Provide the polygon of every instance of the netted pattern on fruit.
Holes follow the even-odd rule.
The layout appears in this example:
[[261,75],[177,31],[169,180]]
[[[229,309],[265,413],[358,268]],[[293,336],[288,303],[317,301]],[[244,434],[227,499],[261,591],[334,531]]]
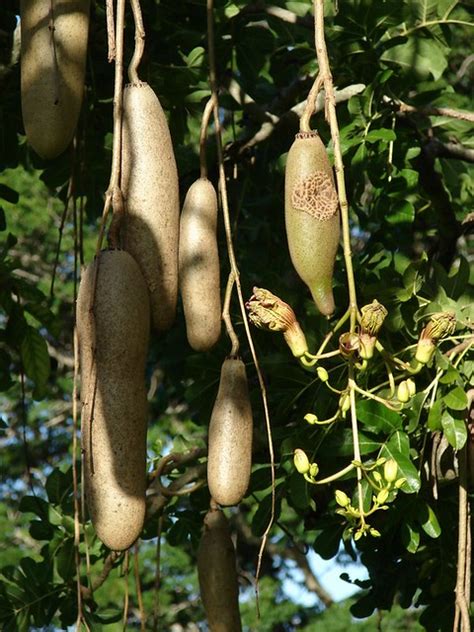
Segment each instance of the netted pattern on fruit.
[[292,206],[297,209],[307,213],[319,220],[327,220],[334,216],[338,210],[338,200],[336,191],[332,179],[324,172],[318,171],[303,179],[299,180],[293,188],[291,199]]

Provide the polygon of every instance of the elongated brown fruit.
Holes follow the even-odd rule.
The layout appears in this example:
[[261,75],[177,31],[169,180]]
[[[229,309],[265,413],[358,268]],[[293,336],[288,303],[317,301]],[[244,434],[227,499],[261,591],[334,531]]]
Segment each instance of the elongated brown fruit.
[[149,85],[144,82],[125,86],[123,98],[122,157],[122,177],[121,186],[126,202],[127,213],[125,218],[124,247],[137,261],[146,280],[150,294],[153,327],[158,331],[164,331],[172,325],[175,317],[178,287],[179,194],[177,169],[170,134],[165,115],[157,97]]
[[303,132],[297,134],[288,154],[285,177],[285,219],[287,236],[291,259],[298,274],[310,289],[316,306],[323,315],[331,315],[335,308],[332,287],[333,270],[340,236],[340,225],[337,194],[335,189],[332,171],[324,145],[316,132]]
[[195,351],[206,351],[213,347],[220,335],[221,327],[220,270],[216,233],[217,225],[217,196],[213,184],[206,178],[200,178],[191,185],[186,196],[180,220],[179,259],[179,281],[185,317],[188,342]]
[[[102,251],[99,256],[84,272],[79,289],[77,304],[77,325],[81,363],[82,441],[86,501],[98,537],[112,550],[128,549],[140,534],[145,516],[147,403],[144,372],[149,336],[149,300],[147,288],[139,267],[130,255],[123,250]],[[95,296],[93,300],[93,283],[98,266]]]
[[83,98],[90,0],[21,0],[20,6],[21,24],[21,96],[23,120],[28,141],[36,152],[44,158],[51,159],[59,155],[67,148],[74,134]]
[[218,509],[211,509],[205,516],[203,533],[201,538],[197,556],[198,574],[201,596],[208,621],[210,632],[241,632],[241,625],[238,601],[238,583],[236,569],[235,551],[231,537],[228,521],[222,511]]
[[252,412],[249,397],[245,365],[240,359],[230,357],[225,360],[222,366],[218,392],[211,416],[209,429],[207,477],[210,494],[219,505],[235,505],[241,501],[248,487],[251,469],[253,421]]

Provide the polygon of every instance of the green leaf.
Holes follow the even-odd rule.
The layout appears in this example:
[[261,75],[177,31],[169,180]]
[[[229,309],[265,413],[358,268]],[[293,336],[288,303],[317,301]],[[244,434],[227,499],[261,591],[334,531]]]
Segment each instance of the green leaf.
[[386,444],[390,449],[401,453],[409,457],[410,449],[410,441],[408,436],[405,432],[401,431],[396,431],[390,438]]
[[381,456],[385,456],[387,458],[393,458],[398,464],[400,478],[405,478],[406,480],[400,489],[407,493],[414,493],[418,492],[421,486],[421,482],[416,468],[408,456],[394,449],[389,443],[383,446],[381,452]]
[[414,207],[412,203],[407,201],[401,201],[394,204],[394,205],[388,214],[386,218],[387,222],[393,225],[403,223],[413,223],[415,215],[415,211]]
[[437,399],[431,407],[428,414],[427,425],[428,429],[432,431],[442,430],[441,419],[443,408],[443,403],[441,399]]
[[418,426],[421,418],[421,415],[424,409],[424,404],[426,399],[426,395],[422,392],[416,394],[412,399],[409,407],[404,412],[406,413],[408,421],[408,425],[406,426],[406,430],[408,434],[414,432]]
[[462,411],[466,409],[467,405],[467,396],[464,390],[461,387],[457,386],[448,392],[444,397],[444,401],[447,407],[453,410]]
[[331,523],[328,527],[323,529],[317,536],[314,542],[313,548],[322,558],[328,560],[334,557],[338,551],[343,531],[343,527],[338,524]]
[[452,416],[449,411],[445,410],[441,417],[441,425],[445,436],[452,447],[457,450],[461,449],[465,445],[467,438],[467,431],[465,419]]
[[416,553],[419,546],[420,540],[420,534],[416,527],[414,527],[410,522],[403,522],[401,529],[401,538],[403,546],[411,553]]
[[373,432],[382,432],[389,434],[401,427],[402,423],[401,416],[396,412],[389,409],[380,403],[370,399],[358,400],[356,409],[358,418],[367,430]]
[[294,472],[290,476],[287,482],[288,488],[287,500],[290,505],[302,510],[307,509],[310,503],[311,499],[308,488],[309,484],[299,472]]
[[47,348],[46,342],[39,332],[29,325],[26,329],[21,345],[21,355],[26,375],[35,382],[36,387],[40,387],[45,385],[48,379],[50,372],[50,360]]
[[39,497],[35,496],[23,496],[20,502],[19,506],[19,510],[23,513],[32,513],[37,516],[43,519],[47,519],[49,506],[47,502],[43,499]]
[[67,538],[58,550],[56,557],[56,561],[58,573],[62,579],[63,579],[67,582],[71,580],[75,573],[75,564],[74,545],[73,538]]
[[429,537],[433,538],[437,538],[441,533],[441,528],[435,513],[432,509],[428,504],[424,502],[417,503],[417,509],[416,518],[423,530]]
[[[330,434],[324,442],[321,449],[326,453],[336,456],[348,456],[353,455],[353,441],[351,429],[346,428],[341,432]],[[359,432],[359,445],[361,454],[366,455],[378,450],[380,446],[380,442],[371,438],[362,432]]]
[[187,63],[188,67],[199,67],[203,64],[205,50],[202,46],[198,46],[191,50],[187,57]]
[[381,60],[397,64],[411,73],[412,72],[420,79],[425,79],[431,74],[435,80],[440,78],[446,68],[448,63],[445,51],[435,40],[418,38],[412,37],[405,43],[394,46],[385,51],[381,56]]
[[396,140],[396,136],[395,132],[391,129],[379,128],[381,129],[371,129],[365,137],[365,141],[370,143],[380,141],[384,141],[388,142]]
[[67,474],[56,468],[49,474],[45,486],[49,501],[54,504],[60,505],[65,495],[66,495],[72,491],[72,475],[70,469]]
[[43,540],[50,541],[54,534],[54,529],[48,522],[42,521],[33,520],[30,524],[29,532],[31,537],[37,540]]
[[470,266],[466,258],[462,257],[461,256],[458,269],[452,274],[448,275],[444,283],[444,287],[447,295],[454,300],[458,300],[466,289],[469,282],[470,270]]

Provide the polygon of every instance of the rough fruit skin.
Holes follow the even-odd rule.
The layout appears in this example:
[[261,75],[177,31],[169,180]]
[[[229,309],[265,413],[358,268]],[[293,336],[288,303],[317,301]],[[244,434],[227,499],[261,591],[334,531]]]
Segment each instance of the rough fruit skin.
[[[122,250],[101,251],[99,256],[84,272],[79,289],[76,314],[81,366],[82,443],[86,501],[98,537],[112,550],[124,550],[131,546],[142,530],[145,515],[147,406],[145,380],[145,366],[149,335],[149,299],[146,285],[138,266],[129,254]],[[92,308],[93,277],[99,265],[95,298]]]
[[340,237],[340,224],[337,195],[334,185],[333,175],[324,145],[316,132],[304,132],[297,134],[288,154],[285,176],[285,217],[287,237],[291,259],[298,274],[310,289],[317,308],[324,315],[331,315],[335,308],[332,289],[333,270]]
[[168,330],[174,322],[178,289],[179,194],[177,169],[169,130],[165,115],[157,97],[150,86],[144,82],[125,86],[123,97],[122,157],[121,189],[126,201],[126,212],[123,234],[124,247],[137,261],[146,280],[150,294],[153,326],[158,331]]
[[207,475],[209,490],[212,497],[217,503],[224,506],[238,504],[242,499],[248,487],[251,472],[253,421],[252,412],[249,397],[246,373],[244,364],[239,358],[227,358],[222,365],[218,394],[214,405],[209,426]]
[[204,528],[197,555],[198,575],[201,595],[209,626],[210,632],[241,632],[241,625],[238,601],[238,584],[236,568],[235,552],[228,522],[222,511],[218,509],[211,509],[206,515],[204,521]]
[[197,351],[206,351],[213,347],[219,338],[221,331],[221,310],[219,258],[216,234],[217,224],[217,196],[213,184],[205,178],[200,178],[192,184],[187,193],[180,220],[179,259],[179,281],[186,323],[187,336],[190,346]]
[[[21,96],[23,120],[28,141],[36,152],[45,159],[55,158],[67,148],[75,132],[83,97],[89,18],[90,0],[21,0],[20,6],[21,24]],[[53,7],[55,48],[52,43],[52,33],[50,29],[51,3]]]

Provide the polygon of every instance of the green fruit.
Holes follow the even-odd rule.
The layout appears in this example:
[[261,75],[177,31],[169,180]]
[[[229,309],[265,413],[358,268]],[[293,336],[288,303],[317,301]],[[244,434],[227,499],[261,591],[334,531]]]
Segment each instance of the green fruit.
[[340,237],[340,222],[338,208],[338,199],[334,184],[333,176],[326,150],[317,132],[302,132],[297,134],[288,154],[285,176],[285,214],[286,230],[291,259],[298,274],[310,289],[317,308],[324,315],[331,315],[335,308],[332,287],[333,270]]
[[220,509],[212,509],[205,515],[203,532],[200,542],[197,558],[198,574],[201,596],[208,622],[210,632],[241,632],[241,625],[238,601],[238,585],[236,567],[235,552],[227,519]]
[[227,358],[222,365],[218,394],[212,411],[209,429],[207,478],[210,493],[216,502],[222,505],[235,505],[241,501],[248,487],[251,472],[253,420],[249,396],[245,366],[239,358]]

